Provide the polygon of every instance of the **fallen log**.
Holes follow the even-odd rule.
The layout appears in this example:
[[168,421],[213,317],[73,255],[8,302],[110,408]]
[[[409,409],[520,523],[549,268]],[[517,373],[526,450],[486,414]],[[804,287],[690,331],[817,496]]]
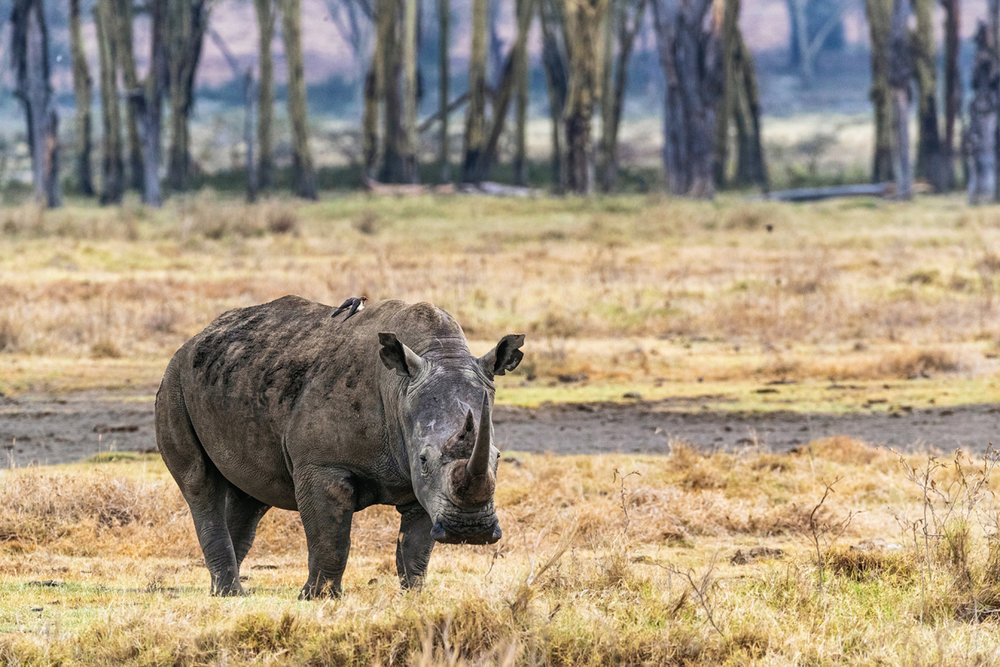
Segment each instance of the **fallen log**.
[[386,196],[405,197],[417,196],[425,194],[474,194],[498,197],[515,197],[522,198],[538,196],[542,191],[538,189],[510,185],[486,181],[478,183],[448,184],[431,185],[427,184],[387,184],[372,179],[363,174],[361,178],[361,184],[364,189],[374,194]]
[[793,189],[769,192],[765,199],[772,201],[801,202],[816,201],[833,198],[856,197],[872,196],[877,197],[883,197],[888,196],[895,191],[894,184],[888,183],[880,183],[876,184],[864,184]]

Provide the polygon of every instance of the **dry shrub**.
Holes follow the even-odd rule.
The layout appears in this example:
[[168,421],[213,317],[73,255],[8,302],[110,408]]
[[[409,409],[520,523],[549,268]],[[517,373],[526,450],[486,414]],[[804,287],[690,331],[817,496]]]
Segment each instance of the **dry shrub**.
[[265,226],[268,231],[273,234],[294,234],[298,233],[299,227],[297,210],[293,206],[277,202],[270,202],[262,208],[265,221]]
[[961,363],[957,354],[949,350],[937,349],[911,349],[888,353],[878,363],[878,370],[881,376],[889,376],[909,379],[928,376],[934,373],[952,373],[961,370]]
[[804,447],[797,448],[793,453],[798,454],[807,454],[814,457],[837,463],[849,465],[868,465],[879,458],[892,458],[888,453],[859,440],[842,435],[817,440]]
[[674,474],[679,476],[678,484],[685,488],[695,490],[724,488],[727,484],[727,478],[711,460],[703,453],[686,443],[672,441],[670,445],[670,454],[668,460],[668,464]]
[[22,320],[13,313],[8,312],[0,314],[0,352],[16,352],[21,350],[21,342],[24,335],[24,324]]
[[824,554],[825,565],[835,574],[858,582],[891,579],[894,583],[902,585],[911,583],[918,575],[918,566],[912,552],[902,550],[866,549],[834,547]]
[[90,352],[92,358],[97,359],[117,359],[122,357],[123,353],[119,346],[113,341],[107,338],[100,338],[91,345]]
[[377,234],[384,225],[378,213],[371,210],[364,210],[352,220],[351,224],[354,229],[360,233],[369,236],[373,236]]

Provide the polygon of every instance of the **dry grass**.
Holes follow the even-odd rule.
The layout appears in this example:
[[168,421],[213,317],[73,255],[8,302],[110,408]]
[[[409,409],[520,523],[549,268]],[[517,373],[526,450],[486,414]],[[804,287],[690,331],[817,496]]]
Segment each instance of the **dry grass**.
[[[668,457],[626,456],[561,457],[520,455],[503,465],[497,496],[505,538],[492,547],[438,546],[423,591],[398,592],[392,556],[397,520],[392,508],[372,508],[357,515],[343,599],[326,603],[296,602],[307,558],[296,514],[271,511],[243,570],[252,596],[236,600],[211,599],[188,511],[157,458],[56,468],[7,471],[0,488],[0,660],[5,663],[262,664],[607,664],[611,663],[786,664],[838,662],[945,663],[1000,660],[995,620],[998,549],[986,518],[997,515],[990,458],[908,456],[902,464],[894,454],[839,437],[787,455],[755,453],[701,455],[677,443]],[[928,495],[907,476],[933,462],[934,487],[951,495]],[[940,520],[926,538],[911,523],[923,516],[925,499]],[[742,565],[728,562],[737,549],[765,555]],[[818,539],[824,568],[820,590],[814,539]],[[814,512],[826,486],[837,478],[832,495]]]
[[970,211],[951,199],[927,199],[911,205],[870,202],[839,202],[793,207],[731,199],[712,204],[648,197],[514,201],[469,197],[382,200],[353,194],[309,205],[274,200],[251,206],[205,193],[173,200],[160,212],[131,203],[115,211],[80,205],[53,212],[26,206],[5,209],[0,237],[0,354],[16,353],[30,360],[96,358],[164,359],[221,311],[293,293],[331,303],[351,294],[432,301],[450,310],[483,348],[506,331],[524,331],[532,341],[524,373],[540,387],[561,377],[586,377],[590,383],[638,383],[791,379],[879,380],[929,376],[995,377],[1000,335],[997,328],[1000,216],[990,208]]

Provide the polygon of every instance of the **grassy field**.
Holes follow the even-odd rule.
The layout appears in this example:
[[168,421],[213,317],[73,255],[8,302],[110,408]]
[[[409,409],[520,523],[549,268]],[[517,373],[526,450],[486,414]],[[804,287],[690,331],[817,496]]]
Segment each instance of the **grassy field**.
[[500,400],[519,403],[616,397],[629,390],[651,397],[703,393],[724,394],[735,407],[789,409],[788,398],[754,394],[763,382],[803,382],[805,405],[835,410],[855,407],[851,393],[819,389],[830,382],[904,389],[919,404],[997,400],[1000,210],[965,208],[957,198],[925,198],[911,205],[858,199],[796,207],[728,198],[706,203],[637,196],[596,199],[502,200],[478,197],[369,198],[363,195],[332,196],[312,205],[273,200],[252,207],[205,193],[176,199],[159,212],[131,203],[117,210],[78,204],[54,212],[23,206],[0,210],[0,390],[8,394],[102,386],[153,389],[169,355],[221,311],[294,293],[333,304],[353,294],[437,303],[457,316],[479,354],[507,331],[527,333],[526,358],[516,382],[505,383]]
[[[392,508],[373,508],[358,515],[343,599],[322,604],[296,601],[307,567],[304,541],[296,514],[272,511],[244,568],[251,597],[212,600],[189,514],[157,457],[0,472],[0,664],[329,664],[350,661],[369,664],[868,663],[991,663],[1000,661],[996,614],[1000,606],[1000,515],[993,450],[946,457],[898,456],[841,437],[780,456],[754,450],[705,456],[674,442],[670,456],[534,456],[505,452],[496,496],[505,539],[494,547],[438,547],[423,591],[399,593],[392,562],[397,519]],[[77,203],[56,212],[21,206],[0,209],[0,392],[10,395],[102,388],[149,399],[172,351],[221,311],[293,293],[334,304],[349,295],[434,301],[458,317],[479,355],[510,331],[527,333],[524,363],[499,388],[498,401],[528,405],[549,401],[618,400],[628,391],[646,398],[705,397],[721,410],[849,411],[996,402],[1000,399],[998,300],[1000,277],[1000,208],[967,209],[958,198],[926,198],[910,205],[861,199],[795,207],[723,197],[712,204],[643,196],[522,200],[425,196],[403,199],[331,196],[310,205],[274,199],[252,207],[204,192],[151,211],[134,203],[112,210]]]
[[995,617],[1000,605],[1000,506],[995,501],[997,453],[951,459],[897,455],[842,438],[817,442],[790,455],[747,452],[703,456],[677,443],[669,457],[615,456],[560,457],[507,454],[496,495],[505,539],[491,547],[437,546],[423,591],[399,592],[392,559],[397,520],[391,508],[370,508],[356,517],[343,599],[308,603],[295,600],[306,573],[304,539],[295,513],[273,511],[263,520],[256,544],[243,568],[251,595],[240,599],[213,599],[182,497],[157,458],[0,472],[0,662],[7,664],[631,664],[829,664],[990,664],[1000,659]]

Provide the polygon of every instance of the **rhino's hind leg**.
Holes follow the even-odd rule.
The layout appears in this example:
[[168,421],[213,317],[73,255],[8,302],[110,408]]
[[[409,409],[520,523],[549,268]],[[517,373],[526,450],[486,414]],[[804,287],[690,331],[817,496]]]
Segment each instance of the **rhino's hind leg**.
[[238,564],[226,519],[227,496],[231,487],[206,454],[191,424],[179,392],[173,392],[168,380],[170,368],[156,400],[156,428],[157,442],[165,464],[177,483],[190,508],[196,531],[212,581],[211,588],[212,595],[241,595],[243,591],[239,581]]
[[253,543],[259,522],[270,508],[267,504],[261,502],[230,485],[227,493],[226,514],[226,524],[233,545],[237,566],[241,565]]
[[342,591],[341,583],[350,548],[350,533],[355,505],[355,490],[347,472],[315,466],[305,466],[295,470],[294,476],[296,500],[307,541],[309,573],[307,581],[300,594],[300,599],[312,599],[320,597],[339,597]]
[[400,583],[403,589],[418,588],[422,585],[427,568],[434,541],[431,535],[432,522],[429,515],[420,504],[415,502],[409,505],[396,507],[401,515],[401,520],[396,552],[396,565]]

